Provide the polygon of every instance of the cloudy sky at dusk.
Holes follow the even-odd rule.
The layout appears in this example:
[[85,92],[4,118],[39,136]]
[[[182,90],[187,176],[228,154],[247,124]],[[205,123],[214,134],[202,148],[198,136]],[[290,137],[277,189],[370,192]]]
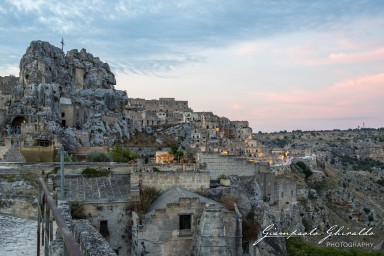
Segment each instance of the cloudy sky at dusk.
[[361,126],[376,128],[384,126],[384,0],[348,0],[326,1],[290,0],[183,0],[174,1],[162,0],[134,0],[118,1],[88,0],[66,1],[20,0],[1,0],[0,5],[0,75],[18,74],[19,61],[32,40],[44,40],[60,48],[61,36],[66,42],[64,50],[85,48],[90,53],[109,63],[117,79],[116,89],[126,90],[129,97],[151,99],[163,97],[173,97],[179,100],[188,100],[193,111],[209,111],[232,120],[248,120],[255,133],[259,131],[345,129]]

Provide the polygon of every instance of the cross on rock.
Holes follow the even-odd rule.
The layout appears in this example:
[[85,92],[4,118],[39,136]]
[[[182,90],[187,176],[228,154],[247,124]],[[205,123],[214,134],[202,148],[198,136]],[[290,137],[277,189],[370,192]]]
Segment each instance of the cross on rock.
[[62,52],[63,50],[63,46],[65,45],[63,37],[62,38],[61,42],[62,46]]

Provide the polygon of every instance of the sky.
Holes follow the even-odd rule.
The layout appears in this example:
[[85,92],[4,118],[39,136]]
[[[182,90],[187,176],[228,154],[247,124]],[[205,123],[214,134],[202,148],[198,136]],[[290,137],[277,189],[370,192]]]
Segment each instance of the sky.
[[18,75],[20,60],[32,40],[44,40],[60,48],[62,36],[65,42],[64,51],[83,48],[110,65],[117,81],[116,89],[126,90],[129,98],[157,99],[161,97],[170,97],[179,100],[187,100],[194,111],[209,111],[232,120],[247,120],[254,131],[270,132],[286,130],[321,130],[344,129],[363,127],[376,128],[384,127],[384,0],[320,0],[316,1],[300,0],[118,0],[79,0],[73,1],[15,0],[0,0],[0,75]]

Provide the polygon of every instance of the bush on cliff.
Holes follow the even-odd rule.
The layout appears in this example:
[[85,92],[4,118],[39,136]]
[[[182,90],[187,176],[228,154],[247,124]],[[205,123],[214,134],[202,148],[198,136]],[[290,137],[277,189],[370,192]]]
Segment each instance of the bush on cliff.
[[112,157],[108,154],[104,152],[92,151],[88,153],[86,157],[88,162],[110,162],[112,161]]

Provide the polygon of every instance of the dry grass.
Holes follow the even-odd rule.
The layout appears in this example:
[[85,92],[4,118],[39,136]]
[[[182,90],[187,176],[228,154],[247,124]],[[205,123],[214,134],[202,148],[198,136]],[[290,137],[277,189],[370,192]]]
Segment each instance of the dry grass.
[[235,211],[235,203],[237,203],[238,197],[234,195],[223,195],[220,199],[220,201],[228,210]]
[[159,195],[161,194],[161,190],[151,187],[147,187],[142,190],[140,195],[140,199],[136,201],[134,201],[129,205],[128,209],[137,212],[140,217],[144,217],[143,216],[147,211],[152,202],[154,202]]

